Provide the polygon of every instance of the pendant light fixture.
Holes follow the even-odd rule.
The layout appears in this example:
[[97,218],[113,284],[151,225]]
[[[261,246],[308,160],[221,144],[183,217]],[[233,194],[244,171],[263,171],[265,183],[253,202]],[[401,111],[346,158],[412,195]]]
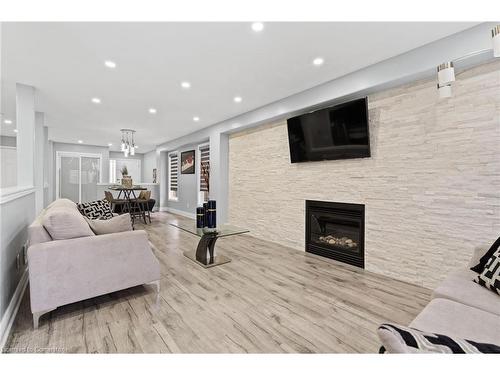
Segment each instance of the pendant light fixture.
[[129,155],[134,156],[135,154],[135,149],[136,147],[134,138],[135,130],[129,129],[121,129],[121,150],[124,154],[125,157],[128,157]]

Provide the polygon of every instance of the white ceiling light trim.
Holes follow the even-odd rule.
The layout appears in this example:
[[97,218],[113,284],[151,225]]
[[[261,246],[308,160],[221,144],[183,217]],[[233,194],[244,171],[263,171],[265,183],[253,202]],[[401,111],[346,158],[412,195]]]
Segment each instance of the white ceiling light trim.
[[148,110],[150,114],[155,114],[157,113],[157,109],[153,108],[149,108],[149,110]]
[[197,122],[201,119],[197,116],[194,116],[193,119],[193,121]]
[[112,69],[116,68],[116,64],[115,62],[110,60],[106,60],[104,63],[104,65],[108,68]]
[[12,124],[12,120],[8,119],[6,119],[5,118],[4,123],[8,125]]
[[238,96],[235,96],[233,99],[233,101],[237,103],[241,103],[242,101],[242,97]]
[[313,61],[313,65],[318,66],[319,66],[323,65],[324,61],[324,58],[320,57],[316,57]]
[[189,89],[191,86],[190,82],[184,81],[182,82],[181,83],[181,87],[185,89]]
[[14,133],[18,133],[18,129],[14,129],[14,131],[13,129]]
[[261,32],[264,28],[264,24],[261,22],[256,22],[252,23],[251,27],[254,32]]
[[78,140],[77,142],[80,144],[84,143],[83,142],[83,140]]
[[101,99],[99,98],[95,97],[91,99],[92,103],[96,104],[100,104],[101,103]]

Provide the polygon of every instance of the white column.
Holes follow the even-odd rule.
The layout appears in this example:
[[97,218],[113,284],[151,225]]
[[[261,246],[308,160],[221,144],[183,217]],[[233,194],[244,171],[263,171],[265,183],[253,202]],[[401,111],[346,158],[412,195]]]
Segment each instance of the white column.
[[35,91],[33,87],[27,85],[16,83],[16,120],[18,133],[17,134],[17,176],[18,181],[17,185],[20,187],[34,187],[34,166],[35,144],[35,112],[34,97]]
[[227,223],[228,215],[228,168],[229,138],[228,134],[222,134],[217,131],[210,134],[210,187],[209,198],[215,200],[217,205],[217,225]]
[[44,121],[44,113],[36,112],[35,115],[35,136],[34,159],[34,176],[35,196],[36,214],[38,215],[44,207],[44,179],[45,167],[44,162],[45,158],[44,151],[46,139],[45,140]]
[[157,150],[157,174],[158,182],[160,182],[160,196],[159,200],[160,200],[158,204],[159,210],[165,209],[168,205],[168,193],[167,189],[168,183],[167,179],[168,173],[168,152],[164,151],[158,152]]

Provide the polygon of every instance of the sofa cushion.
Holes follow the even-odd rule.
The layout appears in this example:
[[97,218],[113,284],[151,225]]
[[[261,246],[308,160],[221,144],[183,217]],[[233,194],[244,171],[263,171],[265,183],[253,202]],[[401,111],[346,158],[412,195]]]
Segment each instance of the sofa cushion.
[[493,255],[500,247],[500,236],[493,244],[489,249],[480,259],[478,264],[473,267],[471,267],[471,270],[476,272],[478,273],[482,273],[486,265],[486,264]]
[[45,212],[44,213],[38,216],[32,224],[28,228],[28,247],[35,244],[40,243],[48,242],[53,240],[45,228],[42,223],[42,219]]
[[478,342],[495,344],[500,346],[500,330],[496,329],[500,326],[500,317],[482,310],[449,300],[439,298],[431,301],[411,323],[409,326],[427,332],[435,332],[452,337],[457,337]]
[[52,208],[59,207],[63,207],[76,208],[76,203],[68,199],[64,198],[59,198],[61,199],[57,199],[48,205],[45,210],[48,210]]
[[484,287],[489,289],[497,294],[500,294],[500,249],[497,250],[491,257],[486,264],[484,269],[482,273],[476,276],[473,281]]
[[82,215],[90,219],[111,219],[113,216],[110,203],[104,199],[103,200],[99,200],[85,203],[81,203],[77,205],[78,209]]
[[84,217],[79,213],[75,206],[74,209],[67,207],[52,207],[46,211],[42,219],[42,223],[44,227],[51,236],[53,240],[61,240],[81,237],[90,236],[94,236],[93,232],[90,228]]
[[445,353],[462,354],[469,353],[473,354],[486,353],[500,353],[500,346],[488,343],[478,343],[474,341],[458,338],[451,337],[437,333],[426,332],[413,328],[392,324],[382,324],[377,331],[384,348],[390,353]]
[[133,230],[131,222],[130,214],[123,214],[112,218],[107,220],[94,220],[85,218],[93,232],[97,235],[115,233],[129,231]]
[[477,275],[475,272],[465,268],[463,268],[451,272],[446,278],[433,292],[433,298],[442,298],[454,301],[486,311],[500,316],[500,296],[499,296],[472,281]]

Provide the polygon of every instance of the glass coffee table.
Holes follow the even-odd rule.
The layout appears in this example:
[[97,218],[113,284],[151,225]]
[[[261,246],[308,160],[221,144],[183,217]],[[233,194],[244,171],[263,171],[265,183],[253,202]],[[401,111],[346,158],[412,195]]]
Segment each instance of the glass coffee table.
[[222,225],[214,229],[202,228],[196,228],[196,223],[181,223],[177,224],[171,223],[171,225],[201,238],[200,239],[196,251],[187,251],[182,254],[192,260],[204,268],[208,268],[227,263],[231,261],[231,259],[223,255],[215,255],[215,243],[218,238],[231,236],[250,232],[249,230],[229,225]]

